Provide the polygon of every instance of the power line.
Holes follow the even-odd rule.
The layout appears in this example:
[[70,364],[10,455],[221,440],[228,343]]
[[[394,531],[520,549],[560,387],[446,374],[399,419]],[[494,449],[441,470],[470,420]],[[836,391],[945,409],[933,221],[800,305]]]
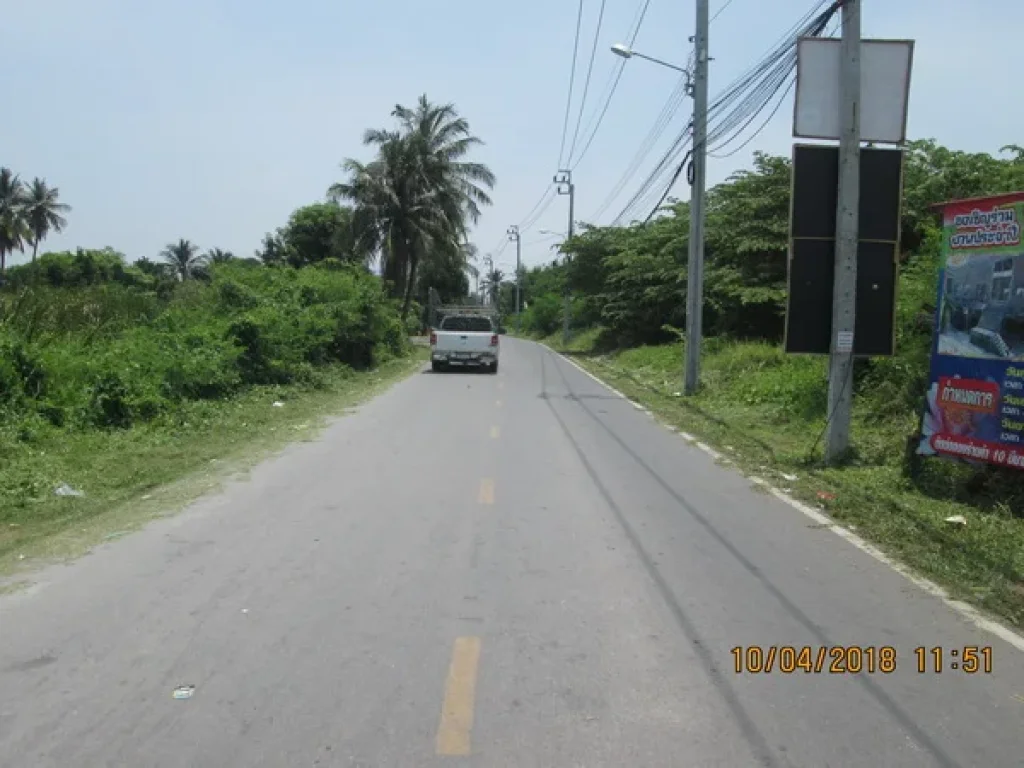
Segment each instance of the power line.
[[[730,152],[723,154],[717,154],[710,149],[708,153],[717,159],[724,159],[734,155],[744,148],[763,131],[778,112],[784,102],[795,84],[795,78],[791,78],[789,83],[775,107],[761,125],[747,140]],[[715,149],[721,149],[723,145]]]
[[[757,130],[740,145],[730,152],[723,154],[715,154],[709,151],[713,156],[719,159],[724,159],[734,155],[745,147],[762,132],[778,112],[784,102],[795,85],[796,81],[795,77],[789,76],[789,83],[775,107]],[[833,37],[839,26],[839,22],[837,18],[833,24],[832,28],[827,32],[826,37]],[[726,142],[726,144],[721,145],[715,149],[719,149],[732,142]]]
[[[709,132],[707,143],[718,142],[716,149],[733,142],[772,101],[796,68],[796,48],[798,37],[806,35],[820,35],[844,0],[820,0],[761,61],[727,88],[709,109],[709,113],[719,115],[727,108],[731,107]],[[616,218],[613,224],[624,222],[646,200],[659,196],[659,202],[649,216],[648,220],[662,203],[682,169],[678,169],[664,189],[659,182],[689,142],[689,126],[676,140],[648,176],[643,185]],[[829,9],[820,11],[827,4]]]
[[[799,36],[818,36],[822,34],[843,0],[836,0],[829,8],[819,14],[796,33],[779,53],[777,61],[771,64],[766,74],[744,98],[740,103],[715,129],[708,139],[708,145],[715,144],[715,149],[720,149],[736,140],[762,111],[770,105],[775,97],[794,76],[797,65],[797,47]],[[785,93],[773,111],[777,112],[785,97]],[[767,122],[755,134],[761,133]],[[728,133],[732,135],[727,139],[723,139]],[[786,93],[793,86],[789,85],[786,89]]]
[[725,0],[724,4],[720,7],[718,11],[711,17],[709,21],[709,25],[715,21],[735,0]]
[[521,231],[526,231],[534,226],[539,219],[551,204],[557,195],[555,190],[552,186],[548,191],[545,198],[542,199],[543,204],[538,208],[534,214],[526,219],[519,225]]
[[568,130],[568,125],[574,87],[578,49],[580,34],[583,11],[583,0],[579,0],[579,3],[575,34],[567,100],[558,162],[558,166],[561,167]]
[[522,229],[525,229],[524,224],[531,219],[552,192],[552,188],[549,184],[534,205],[526,215],[520,222],[518,226]]
[[635,212],[647,206],[648,201],[659,195],[658,179],[662,177],[672,166],[680,154],[690,145],[692,138],[692,118],[683,130],[678,134],[669,148],[648,174],[645,180],[637,189],[626,205],[614,219],[613,224],[621,224],[630,219]]
[[[764,130],[777,113],[795,85],[796,79],[792,72],[787,75],[788,83],[780,98],[768,116],[758,129],[741,144],[733,150],[725,154],[714,154],[715,158],[723,159],[734,155],[745,147]],[[838,27],[838,20],[836,20],[832,28],[825,36],[832,37]],[[720,149],[732,142],[736,137],[733,138],[714,149]]]
[[670,182],[666,187],[659,200],[652,209],[643,223],[647,224],[654,215],[661,207],[673,186],[692,155],[692,150],[687,152],[677,168]]
[[[572,163],[572,152],[570,152],[570,169],[575,170],[586,154],[596,136],[618,87],[627,61],[620,58],[614,67],[606,87],[607,95],[598,113],[597,109],[593,114],[597,115],[596,123],[591,131],[589,125],[594,122],[593,115],[588,124],[589,138],[585,142],[582,150]],[[629,47],[633,46],[645,19],[651,0],[643,0],[631,28],[632,30],[629,36]]]
[[622,175],[590,220],[597,221],[618,197],[641,166],[644,160],[656,144],[685,100],[688,77],[684,75],[680,77],[652,127],[636,152]]
[[573,155],[581,126],[594,64],[601,29],[606,5],[606,0],[601,0],[601,5],[599,11],[598,19],[595,31],[589,63],[575,129],[568,156],[571,161]]

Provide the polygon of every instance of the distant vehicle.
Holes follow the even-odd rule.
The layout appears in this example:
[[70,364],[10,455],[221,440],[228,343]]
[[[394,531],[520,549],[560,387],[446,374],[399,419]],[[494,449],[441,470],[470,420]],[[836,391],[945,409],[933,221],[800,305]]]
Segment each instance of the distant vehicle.
[[450,367],[484,367],[491,373],[498,372],[499,356],[499,336],[491,318],[485,315],[455,314],[444,317],[438,329],[430,331],[430,339],[432,370],[437,371],[446,370]]

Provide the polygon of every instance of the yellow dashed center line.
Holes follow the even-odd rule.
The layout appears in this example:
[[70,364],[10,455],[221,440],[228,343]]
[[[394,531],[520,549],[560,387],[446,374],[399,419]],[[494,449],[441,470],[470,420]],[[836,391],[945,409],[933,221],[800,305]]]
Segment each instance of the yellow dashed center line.
[[500,434],[498,426],[492,426],[490,430],[490,437],[493,439],[497,439]]
[[470,737],[473,723],[475,691],[480,650],[480,637],[467,636],[456,638],[446,684],[440,722],[437,734],[436,749],[438,755],[469,756],[471,749]]
[[494,505],[494,483],[492,479],[488,478],[483,478],[480,483],[478,498],[479,503],[487,505]]

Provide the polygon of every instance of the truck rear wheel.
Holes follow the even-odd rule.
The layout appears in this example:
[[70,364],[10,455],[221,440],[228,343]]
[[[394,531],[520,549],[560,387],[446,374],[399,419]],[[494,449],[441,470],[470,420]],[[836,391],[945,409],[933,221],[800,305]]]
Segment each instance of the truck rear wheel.
[[492,374],[496,374],[498,371],[498,363],[496,360],[490,367],[489,372]]
[[439,361],[432,361],[432,371],[436,373],[439,372],[443,372],[444,369],[443,364]]

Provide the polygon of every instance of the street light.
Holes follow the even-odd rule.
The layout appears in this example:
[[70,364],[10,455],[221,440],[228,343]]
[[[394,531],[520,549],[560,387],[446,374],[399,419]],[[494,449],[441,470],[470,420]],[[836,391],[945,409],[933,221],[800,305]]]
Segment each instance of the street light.
[[624,44],[620,43],[616,43],[610,47],[613,53],[625,59],[629,59],[635,56],[641,58],[645,59],[685,74],[689,84],[690,73],[688,69],[664,61],[635,51]]
[[634,51],[620,42],[610,47],[613,53],[626,59],[636,56],[683,73],[686,79],[686,91],[695,99],[692,123],[692,142],[690,225],[688,241],[686,313],[686,334],[683,389],[686,395],[692,395],[699,389],[702,332],[705,204],[707,140],[708,40],[708,0],[696,0],[696,34],[691,39],[695,47],[693,77],[687,69]]

